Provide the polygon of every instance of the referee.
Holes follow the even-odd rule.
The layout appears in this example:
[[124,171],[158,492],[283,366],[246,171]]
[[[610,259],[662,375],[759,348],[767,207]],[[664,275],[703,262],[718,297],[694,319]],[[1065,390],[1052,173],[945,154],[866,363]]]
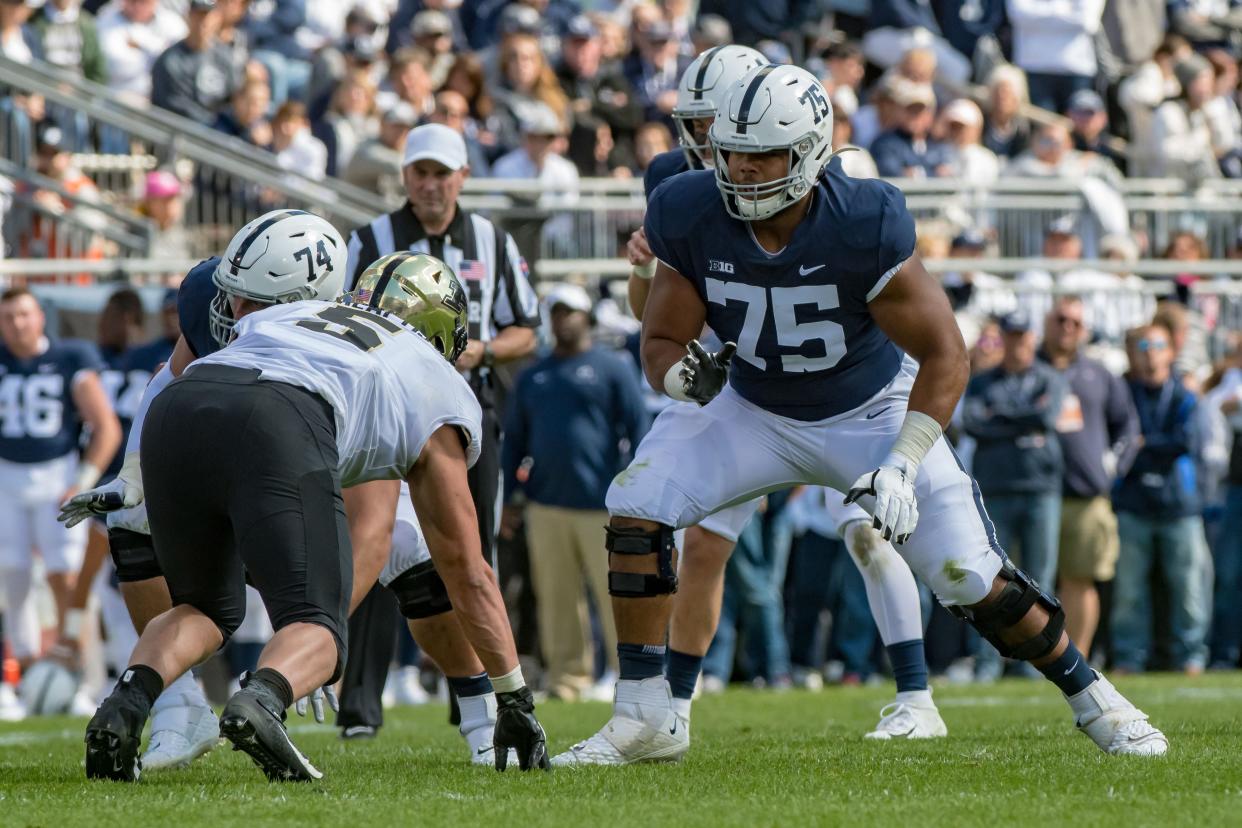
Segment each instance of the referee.
[[[361,274],[373,261],[399,250],[427,253],[447,263],[460,278],[469,298],[468,346],[456,364],[477,394],[483,413],[482,453],[469,475],[484,552],[494,567],[500,498],[500,461],[501,419],[497,412],[493,367],[528,356],[535,348],[539,318],[537,297],[529,282],[526,265],[512,237],[488,219],[462,209],[456,201],[470,172],[463,135],[442,124],[427,124],[409,131],[402,160],[402,177],[407,203],[350,233],[346,287],[350,291]],[[338,723],[345,738],[371,737],[382,722],[381,696],[401,619],[394,596],[377,585],[350,618],[349,662],[345,675]]]

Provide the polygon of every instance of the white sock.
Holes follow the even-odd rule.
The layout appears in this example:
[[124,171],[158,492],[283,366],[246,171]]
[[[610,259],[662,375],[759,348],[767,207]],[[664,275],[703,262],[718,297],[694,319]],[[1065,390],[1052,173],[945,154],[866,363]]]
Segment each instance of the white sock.
[[674,697],[672,700],[672,707],[675,713],[688,721],[690,718],[691,713],[692,699],[683,699]]
[[924,707],[933,706],[932,697],[930,689],[921,689],[923,690],[903,691],[896,693],[896,702],[910,704],[914,706],[920,706]]
[[495,724],[497,705],[495,692],[489,692],[478,696],[458,697],[458,702],[461,718],[459,730],[463,735],[479,728]]

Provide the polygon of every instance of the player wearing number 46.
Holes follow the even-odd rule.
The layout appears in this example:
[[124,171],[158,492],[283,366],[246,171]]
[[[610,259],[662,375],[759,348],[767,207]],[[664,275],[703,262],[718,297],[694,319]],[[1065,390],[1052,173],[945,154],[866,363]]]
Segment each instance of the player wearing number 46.
[[[812,74],[794,66],[762,66],[732,85],[709,131],[715,168],[672,177],[655,191],[648,205],[645,236],[659,263],[643,318],[643,369],[654,388],[702,407],[673,406],[663,412],[607,495],[610,585],[626,687],[618,687],[613,717],[599,733],[556,758],[555,764],[617,764],[628,755],[678,757],[684,751],[661,662],[645,654],[663,646],[672,592],[677,587],[674,530],[694,525],[719,508],[794,484],[825,485],[862,504],[916,574],[948,607],[979,630],[1003,655],[1033,662],[1066,695],[1078,727],[1108,754],[1160,755],[1168,740],[1104,678],[1090,669],[1064,632],[1064,614],[1056,600],[1011,563],[996,544],[980,496],[941,434],[968,381],[967,352],[944,292],[915,255],[915,225],[899,190],[879,180],[851,180],[831,154],[832,111],[825,90]],[[705,353],[695,340],[706,323],[728,346],[718,354]]]
[[[82,563],[87,526],[67,530],[55,521],[59,504],[79,490],[91,488],[112,459],[121,440],[121,428],[101,383],[102,359],[94,346],[84,342],[51,340],[45,334],[45,317],[35,297],[25,288],[10,288],[0,295],[0,456],[0,583],[3,587],[7,636],[19,661],[27,662],[41,654],[41,631],[30,593],[34,550],[38,548],[62,620],[71,596],[73,575]],[[90,438],[79,460],[79,442],[84,426],[89,428]]]

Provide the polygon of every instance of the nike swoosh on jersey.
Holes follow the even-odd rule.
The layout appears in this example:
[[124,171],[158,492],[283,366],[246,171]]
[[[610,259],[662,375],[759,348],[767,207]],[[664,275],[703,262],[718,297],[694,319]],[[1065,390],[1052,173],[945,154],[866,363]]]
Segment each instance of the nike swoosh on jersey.
[[865,419],[871,420],[877,417],[885,412],[891,408],[891,406],[888,406],[877,411],[872,412],[865,415]]
[[804,276],[808,275],[826,266],[825,264],[821,264],[816,266],[809,268],[803,265],[799,267],[799,275]]

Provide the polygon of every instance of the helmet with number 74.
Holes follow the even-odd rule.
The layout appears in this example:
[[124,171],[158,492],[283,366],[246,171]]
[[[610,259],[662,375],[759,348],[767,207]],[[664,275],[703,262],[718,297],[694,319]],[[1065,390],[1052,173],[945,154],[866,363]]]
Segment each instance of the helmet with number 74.
[[[767,65],[753,70],[730,88],[709,133],[715,160],[715,177],[729,213],[736,218],[753,221],[769,218],[807,195],[832,155],[831,143],[833,112],[826,90],[811,73],[799,67],[787,65]],[[770,181],[754,183],[733,182],[730,177],[728,159],[731,153],[767,153],[784,149],[788,154],[787,174]]]
[[430,255],[401,250],[377,260],[361,274],[353,291],[344,295],[342,301],[359,306],[383,310],[394,314],[419,332],[450,362],[455,362],[467,346],[467,296],[458,278],[446,263]]
[[327,220],[306,211],[285,209],[268,212],[247,224],[233,236],[213,274],[213,280],[218,290],[210,308],[210,333],[223,348],[231,340],[234,321],[230,298],[238,297],[264,304],[277,304],[310,299],[332,300],[342,292],[347,264],[347,247],[341,235]]

